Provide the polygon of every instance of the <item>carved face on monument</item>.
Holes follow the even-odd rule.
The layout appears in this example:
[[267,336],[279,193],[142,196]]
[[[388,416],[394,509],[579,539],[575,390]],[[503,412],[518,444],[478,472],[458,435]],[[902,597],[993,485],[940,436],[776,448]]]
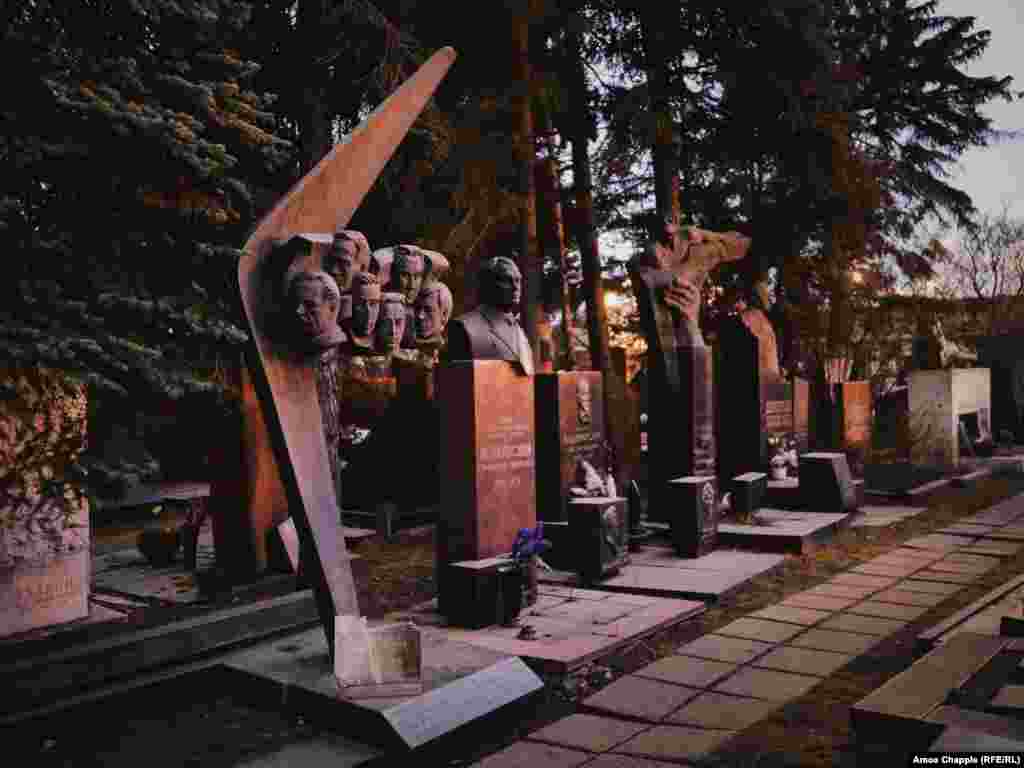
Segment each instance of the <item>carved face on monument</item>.
[[353,279],[352,290],[352,313],[351,326],[353,335],[363,338],[372,337],[379,317],[381,302],[381,287],[376,276],[366,272],[357,274]]
[[398,350],[404,333],[406,322],[406,305],[402,293],[389,292],[382,295],[380,307],[380,315],[375,328],[375,349],[382,353],[393,353]]
[[415,339],[419,343],[427,343],[440,341],[452,312],[453,300],[451,292],[445,284],[439,281],[433,280],[424,283],[413,307]]
[[316,348],[325,348],[338,344],[342,340],[343,334],[337,322],[340,295],[336,284],[331,276],[324,272],[314,271],[302,271],[291,274],[288,278],[286,293],[289,305],[293,308],[297,331],[310,346]]
[[394,290],[402,294],[406,300],[408,304],[412,305],[418,296],[425,278],[430,272],[430,262],[416,247],[405,245],[395,247],[395,253],[391,276],[391,284]]
[[323,262],[324,270],[333,277],[342,293],[350,291],[354,274],[368,271],[370,260],[370,252],[368,242],[362,233],[352,230],[345,230],[336,234],[328,252],[324,257]]
[[505,257],[497,257],[486,262],[481,266],[480,275],[480,297],[481,303],[497,307],[505,312],[512,312],[519,304],[521,299],[522,277],[518,267],[512,259]]

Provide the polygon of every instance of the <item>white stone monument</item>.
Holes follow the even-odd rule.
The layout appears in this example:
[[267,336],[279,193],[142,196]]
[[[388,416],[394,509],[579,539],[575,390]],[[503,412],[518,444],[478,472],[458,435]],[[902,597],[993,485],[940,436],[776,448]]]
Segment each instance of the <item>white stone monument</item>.
[[911,459],[914,464],[952,469],[960,462],[959,424],[961,415],[976,414],[979,432],[990,435],[991,391],[990,369],[986,368],[928,370],[912,372],[909,378],[909,407],[911,450]]

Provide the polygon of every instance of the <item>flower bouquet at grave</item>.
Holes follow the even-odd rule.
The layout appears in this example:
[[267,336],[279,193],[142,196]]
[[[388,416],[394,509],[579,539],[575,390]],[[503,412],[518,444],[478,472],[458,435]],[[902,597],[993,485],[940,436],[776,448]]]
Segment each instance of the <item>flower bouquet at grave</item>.
[[543,537],[543,522],[538,522],[536,529],[524,528],[520,529],[513,544],[512,553],[513,559],[523,573],[523,579],[525,603],[530,605],[536,602],[538,593],[537,578],[537,567],[541,565],[550,571],[550,567],[540,558],[541,554],[551,548],[551,542]]

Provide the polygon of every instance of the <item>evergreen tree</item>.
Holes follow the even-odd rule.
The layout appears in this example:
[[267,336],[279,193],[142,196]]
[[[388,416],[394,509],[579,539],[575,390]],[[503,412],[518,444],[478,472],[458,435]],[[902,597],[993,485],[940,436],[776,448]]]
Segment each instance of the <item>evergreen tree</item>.
[[279,136],[272,95],[252,89],[258,65],[246,57],[250,4],[221,0],[104,2],[100,0],[40,0],[7,10],[0,59],[17,93],[0,108],[0,240],[7,272],[0,284],[0,360],[6,366],[43,366],[61,369],[89,384],[95,398],[120,397],[123,410],[152,411],[189,398],[206,405],[218,403],[222,389],[198,369],[238,352],[246,340],[237,311],[235,269],[240,247],[257,211],[273,197],[260,190],[280,190],[290,180],[294,146]]

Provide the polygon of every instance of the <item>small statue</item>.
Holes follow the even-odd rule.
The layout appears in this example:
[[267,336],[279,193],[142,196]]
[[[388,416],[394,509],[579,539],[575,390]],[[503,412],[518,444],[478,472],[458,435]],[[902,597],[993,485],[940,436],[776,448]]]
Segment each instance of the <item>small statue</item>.
[[978,355],[960,344],[947,338],[944,331],[940,318],[936,317],[932,325],[931,331],[938,344],[941,367],[969,367],[977,362]]
[[289,306],[294,307],[296,325],[296,329],[311,351],[321,351],[338,345],[345,341],[345,335],[338,323],[340,293],[337,284],[330,275],[322,271],[296,271],[287,273],[285,291]]
[[520,271],[513,260],[505,257],[498,257],[482,263],[479,275],[479,288],[480,304],[476,309],[453,319],[449,331],[446,359],[450,361],[481,359],[505,360],[516,363],[525,375],[532,375],[534,370],[532,350],[515,314],[520,302],[522,279]]
[[763,281],[759,281],[748,296],[739,295],[734,301],[733,306],[741,321],[758,341],[759,370],[763,373],[780,375],[778,348],[776,333],[766,313],[771,306],[768,287]]
[[649,348],[660,354],[667,354],[668,350],[681,347],[705,347],[704,340],[698,325],[701,290],[711,270],[724,262],[737,261],[745,257],[751,246],[751,239],[737,232],[718,233],[690,227],[684,239],[674,221],[664,220],[654,238],[642,254],[631,262],[629,267],[638,301]]
[[380,308],[380,313],[375,326],[374,335],[374,350],[379,354],[391,355],[398,351],[405,331],[407,317],[405,299],[401,293],[393,292],[382,293]]
[[414,338],[419,349],[436,349],[444,343],[443,335],[451,315],[453,304],[452,293],[446,284],[434,278],[424,283],[413,307],[413,318]]
[[352,230],[343,230],[335,235],[330,248],[323,258],[323,269],[333,277],[342,293],[350,292],[355,274],[368,271],[370,264],[370,249],[367,239],[362,233]]
[[352,279],[352,315],[349,323],[350,353],[356,355],[373,354],[373,342],[376,325],[379,317],[382,291],[377,276],[369,272],[359,272]]
[[577,462],[575,484],[569,488],[570,495],[579,498],[600,498],[614,496],[614,491],[610,493],[606,483],[591,463],[585,459],[581,459]]
[[402,294],[409,306],[413,305],[419,294],[423,282],[430,275],[431,263],[418,247],[410,245],[400,245],[394,248],[394,258],[391,266],[390,285],[391,289]]

